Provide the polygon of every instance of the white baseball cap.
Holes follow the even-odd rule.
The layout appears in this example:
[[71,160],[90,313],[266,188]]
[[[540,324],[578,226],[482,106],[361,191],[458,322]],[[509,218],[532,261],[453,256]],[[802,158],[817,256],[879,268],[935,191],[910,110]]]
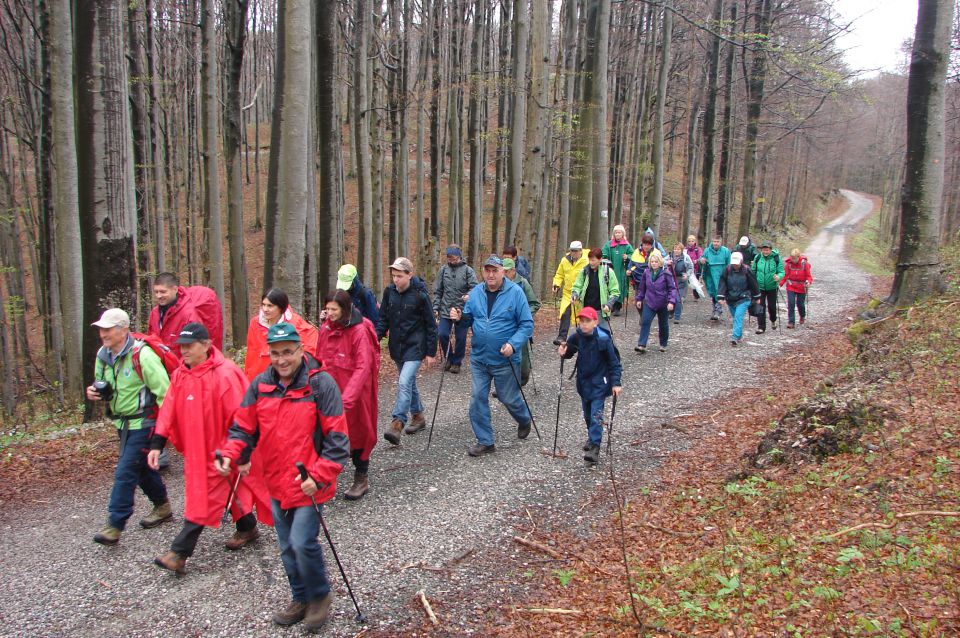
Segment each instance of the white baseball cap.
[[737,265],[741,265],[743,262],[743,257],[742,253],[738,252],[734,252],[731,256],[731,264]]
[[90,324],[93,326],[106,329],[117,327],[129,327],[130,322],[128,313],[121,309],[117,308],[112,308],[103,312],[99,320]]
[[569,248],[571,251],[582,250],[583,246],[581,241],[575,240],[570,243],[570,247]]
[[749,245],[749,238],[746,236],[742,236],[739,241],[739,245],[741,246],[745,246]]

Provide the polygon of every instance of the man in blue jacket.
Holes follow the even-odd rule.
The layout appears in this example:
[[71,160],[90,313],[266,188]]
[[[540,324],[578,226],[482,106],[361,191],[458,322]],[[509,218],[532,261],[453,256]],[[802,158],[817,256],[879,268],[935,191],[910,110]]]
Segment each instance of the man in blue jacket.
[[478,443],[468,448],[468,454],[475,457],[495,451],[489,404],[490,384],[495,383],[498,398],[518,424],[518,437],[525,440],[531,429],[532,416],[522,397],[516,374],[520,366],[522,347],[532,335],[534,324],[528,303],[521,287],[506,279],[501,259],[492,254],[484,263],[483,274],[485,285],[473,287],[462,311],[452,308],[449,315],[454,322],[464,321],[473,331],[470,362],[472,377],[472,393],[469,411],[471,424]]

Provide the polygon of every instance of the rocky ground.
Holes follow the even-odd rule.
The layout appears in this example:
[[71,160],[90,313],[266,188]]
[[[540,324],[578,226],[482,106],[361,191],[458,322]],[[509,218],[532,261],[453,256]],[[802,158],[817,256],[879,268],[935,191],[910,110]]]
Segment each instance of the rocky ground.
[[[517,440],[515,423],[495,400],[493,412],[498,452],[476,460],[464,453],[473,440],[467,413],[470,385],[469,374],[445,376],[431,449],[426,452],[427,432],[405,438],[400,449],[381,442],[372,455],[369,495],[355,504],[336,499],[327,509],[327,521],[368,623],[361,627],[334,564],[328,565],[339,597],[326,636],[368,636],[417,635],[427,626],[416,593],[422,589],[435,606],[449,635],[483,635],[486,620],[524,592],[524,583],[514,577],[518,566],[551,560],[511,541],[516,534],[559,528],[585,535],[609,507],[593,497],[606,478],[606,456],[595,469],[579,460],[585,431],[573,382],[563,379],[559,441],[569,458],[557,459],[540,452],[552,446],[558,393],[558,358],[546,334],[534,348],[535,382],[526,388],[542,439]],[[288,602],[289,592],[271,529],[255,545],[236,554],[223,550],[229,529],[205,531],[185,577],[176,577],[151,565],[153,557],[165,550],[179,528],[180,519],[153,530],[141,530],[134,521],[149,510],[141,494],[134,517],[118,546],[105,549],[90,540],[103,523],[110,482],[109,468],[88,469],[79,463],[81,471],[63,477],[56,487],[17,505],[6,506],[0,518],[0,545],[6,549],[0,572],[5,587],[0,592],[0,636],[254,636],[301,635],[302,629],[280,630],[269,622],[270,613]],[[684,431],[660,426],[680,415],[709,414],[720,399],[763,382],[758,372],[765,360],[816,338],[818,319],[847,314],[854,299],[868,290],[868,279],[845,258],[844,238],[871,209],[871,201],[848,191],[849,211],[825,228],[806,250],[814,269],[808,328],[757,335],[748,327],[742,348],[730,348],[730,317],[718,324],[708,321],[709,303],[687,300],[681,324],[672,325],[668,352],[633,353],[638,328],[636,311],[612,323],[624,363],[624,389],[613,425],[618,474],[627,482],[652,474],[667,455],[688,445]],[[419,383],[430,417],[441,375],[437,369],[425,371]],[[166,476],[175,508],[182,503],[183,486],[178,458]],[[388,423],[394,390],[385,387],[381,395],[381,425]],[[341,490],[349,486],[350,470],[342,475]]]

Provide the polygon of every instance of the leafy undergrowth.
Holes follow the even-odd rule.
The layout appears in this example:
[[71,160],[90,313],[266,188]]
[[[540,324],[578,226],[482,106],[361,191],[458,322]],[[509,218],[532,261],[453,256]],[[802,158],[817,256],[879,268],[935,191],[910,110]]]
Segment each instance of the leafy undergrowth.
[[[558,535],[552,545],[579,559],[560,574],[555,564],[532,576],[543,589],[515,606],[489,633],[502,636],[596,636],[655,635],[689,636],[954,636],[960,634],[960,467],[960,291],[952,281],[948,294],[860,331],[853,342],[839,334],[795,352],[770,370],[766,387],[737,394],[705,420],[702,415],[674,420],[698,439],[689,451],[672,455],[648,487],[619,484],[627,496],[623,519],[632,604],[625,580],[617,516],[600,523],[592,540]],[[956,272],[957,250],[952,251],[947,272]]]

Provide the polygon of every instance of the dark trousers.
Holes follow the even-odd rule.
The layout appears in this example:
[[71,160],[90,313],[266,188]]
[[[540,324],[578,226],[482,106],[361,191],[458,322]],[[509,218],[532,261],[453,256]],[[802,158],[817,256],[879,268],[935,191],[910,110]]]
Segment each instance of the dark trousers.
[[110,525],[120,530],[124,529],[128,518],[132,515],[136,488],[140,488],[155,506],[167,502],[167,491],[159,473],[149,468],[146,459],[153,427],[153,421],[145,420],[142,429],[128,430],[125,439],[122,430],[118,430],[118,435],[123,443],[123,447],[120,451],[115,471],[114,482],[110,498],[108,520]]
[[[184,523],[180,532],[171,544],[171,550],[186,558],[192,556],[200,536],[205,526],[184,519]],[[236,521],[236,528],[237,532],[248,532],[256,527],[256,518],[251,511]]]
[[559,338],[565,340],[569,332],[573,303],[567,305],[566,309],[560,317],[560,321],[558,333]]
[[638,342],[639,346],[646,347],[651,329],[651,326],[654,316],[658,321],[659,344],[663,347],[667,347],[669,336],[669,324],[668,311],[666,306],[656,311],[651,310],[645,303],[642,310],[641,329]]
[[363,461],[361,458],[363,450],[361,449],[353,449],[351,452],[352,461],[356,471],[359,474],[367,474],[369,466],[369,459]]
[[446,354],[449,343],[450,336],[452,331],[455,337],[455,343],[449,357],[449,363],[452,365],[461,365],[465,355],[466,341],[468,326],[465,322],[453,322],[448,318],[441,317],[438,326],[438,337],[442,351]]
[[758,329],[766,330],[766,319],[768,314],[771,322],[776,323],[778,319],[777,288],[770,290],[760,290],[760,303],[763,310],[761,314],[757,317],[758,325]]
[[805,320],[806,310],[806,293],[800,293],[789,290],[787,292],[788,318],[788,323],[793,324],[795,323],[795,306],[799,313],[800,320]]

